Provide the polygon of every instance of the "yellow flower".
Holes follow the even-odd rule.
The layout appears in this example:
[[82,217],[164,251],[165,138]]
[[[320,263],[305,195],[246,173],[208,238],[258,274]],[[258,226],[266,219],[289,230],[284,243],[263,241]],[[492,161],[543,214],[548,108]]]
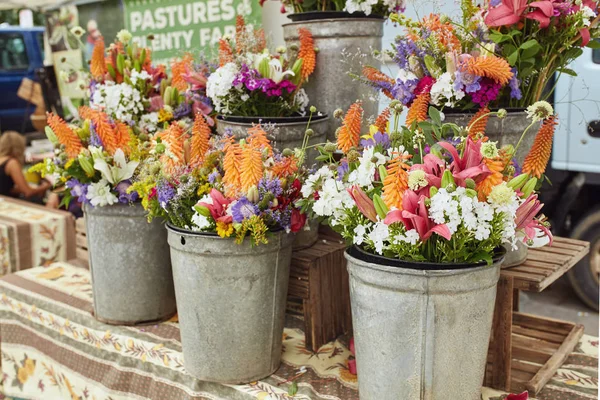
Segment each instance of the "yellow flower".
[[35,361],[29,358],[28,358],[25,360],[24,367],[28,375],[33,375],[33,374],[35,370],[35,365],[36,367]]
[[23,384],[26,382],[29,377],[29,375],[26,369],[27,368],[21,367],[23,368],[19,368],[17,374],[17,378],[20,383]]
[[167,122],[173,119],[173,113],[170,112],[164,109],[160,109],[158,113],[158,119],[159,123],[166,122]]
[[65,163],[65,165],[64,169],[69,169],[73,164],[75,160],[74,158],[70,159]]
[[361,137],[361,138],[366,139],[373,139],[374,135],[379,132],[379,128],[375,125],[370,125],[369,132],[370,133],[362,136]]
[[230,223],[226,223],[219,221],[217,221],[216,227],[218,235],[223,238],[230,237],[233,232],[233,225]]
[[211,191],[211,187],[209,183],[205,183],[198,188],[197,193],[198,196],[202,196],[209,193]]

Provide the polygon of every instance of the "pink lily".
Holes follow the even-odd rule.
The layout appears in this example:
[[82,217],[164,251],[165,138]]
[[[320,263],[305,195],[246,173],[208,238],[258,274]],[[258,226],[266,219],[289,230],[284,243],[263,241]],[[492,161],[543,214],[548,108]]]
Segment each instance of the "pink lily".
[[373,202],[359,186],[355,185],[347,189],[348,192],[354,201],[358,208],[364,216],[373,222],[377,222],[377,213]]
[[497,27],[511,25],[518,23],[521,19],[524,12],[528,6],[528,0],[502,0],[501,4],[496,7],[490,8],[486,17],[485,20],[486,25],[490,27]]
[[198,202],[197,205],[204,207],[209,210],[212,217],[215,221],[220,221],[226,223],[232,222],[232,217],[226,214],[227,206],[232,202],[225,197],[222,193],[215,189],[211,189],[211,191],[209,194],[212,200],[212,204],[204,202]]
[[[598,3],[593,0],[583,0],[581,5],[575,6],[572,11],[577,12],[584,6],[588,7],[596,13],[598,8]],[[589,29],[590,28],[580,28],[579,31],[582,41],[581,47],[585,47],[591,39],[591,35]]]
[[150,98],[150,111],[153,112],[158,111],[163,108],[164,108],[164,102],[162,96],[158,95],[157,95]]
[[184,80],[191,85],[191,91],[197,91],[205,88],[207,83],[207,77],[202,73],[191,70],[187,70],[183,75]]
[[516,214],[516,230],[524,232],[526,241],[535,239],[537,230],[541,230],[549,238],[551,246],[553,237],[549,229],[536,218],[536,217],[542,209],[544,204],[539,201],[537,194],[532,194],[518,207]]
[[540,28],[544,29],[550,25],[550,18],[554,16],[554,7],[553,5],[554,1],[548,0],[543,1],[534,1],[528,5],[536,9],[526,14],[526,18],[533,19],[540,23]]
[[192,104],[192,110],[194,114],[200,113],[205,116],[205,118],[209,126],[213,126],[214,125],[214,121],[212,117],[209,117],[213,110],[213,107],[210,106],[203,102],[198,100],[194,100]]
[[480,150],[481,146],[481,141],[474,142],[471,138],[467,138],[465,144],[465,149],[462,156],[458,153],[457,149],[451,144],[447,142],[439,142],[439,145],[449,152],[453,158],[450,169],[458,186],[465,186],[465,180],[470,178],[478,182],[490,175],[490,170],[482,163],[483,157]]
[[421,170],[425,172],[425,176],[428,182],[427,186],[420,189],[417,192],[418,195],[429,195],[430,187],[434,186],[439,188],[441,184],[441,178],[445,170],[445,162],[436,156],[432,154],[427,154],[424,158],[424,162],[421,164],[416,164],[411,167],[410,171]]
[[422,195],[418,195],[412,191],[406,191],[403,198],[403,210],[394,210],[389,212],[384,221],[387,225],[398,222],[402,222],[407,230],[415,229],[418,233],[421,240],[426,241],[434,232],[448,240],[451,240],[451,233],[448,227],[444,224],[436,224],[429,218],[427,209],[425,202],[426,196]]

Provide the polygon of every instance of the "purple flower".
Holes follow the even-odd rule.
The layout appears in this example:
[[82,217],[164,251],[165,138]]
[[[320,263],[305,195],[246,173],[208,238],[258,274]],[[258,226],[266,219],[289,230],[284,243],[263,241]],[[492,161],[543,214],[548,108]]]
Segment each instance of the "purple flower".
[[337,168],[338,176],[337,180],[340,181],[342,181],[344,177],[349,171],[349,165],[347,161],[348,160],[343,160]]
[[390,146],[390,140],[389,136],[385,133],[378,132],[373,135],[373,138],[366,139],[362,139],[361,142],[362,147],[373,147],[379,145],[382,147],[382,150],[387,150]]
[[455,77],[454,88],[456,91],[460,91],[464,90],[464,92],[469,93],[473,93],[481,89],[481,85],[480,83],[481,77],[477,75],[471,74],[467,72],[461,72],[460,70],[455,73]]
[[242,197],[231,206],[232,218],[234,223],[241,223],[246,219],[250,217],[258,214],[259,210],[257,206],[253,203],[249,201],[246,197]]
[[162,208],[166,208],[168,203],[175,197],[176,193],[175,189],[169,182],[165,180],[161,180],[157,186],[157,198],[159,203]]
[[502,85],[488,78],[482,78],[480,82],[481,88],[476,92],[472,94],[472,101],[482,107],[484,107],[497,98]]
[[419,82],[419,79],[409,79],[405,81],[397,79],[395,84],[391,89],[391,93],[395,99],[399,100],[402,104],[407,105],[413,101],[415,97],[415,90]]
[[90,124],[90,132],[89,145],[97,147],[103,147],[103,144],[100,138],[97,134],[93,125],[94,124]]
[[510,95],[512,99],[520,100],[522,97],[522,93],[519,87],[520,83],[520,82],[517,77],[517,70],[514,66],[511,70],[513,73],[513,75],[509,82],[509,86],[511,90]]
[[277,178],[271,180],[263,178],[258,182],[259,199],[262,200],[265,194],[270,193],[276,197],[280,196],[283,192],[281,185],[281,181]]
[[489,3],[491,7],[495,7],[501,4],[502,1],[500,0],[490,0],[490,3]]
[[219,172],[217,171],[213,171],[208,175],[208,179],[209,183],[214,184],[219,175]]
[[125,180],[120,182],[120,183],[116,185],[115,189],[118,195],[119,202],[126,204],[137,201],[139,199],[139,195],[135,190],[128,194],[128,190],[131,185],[132,184],[130,180]]
[[173,110],[173,115],[175,119],[180,119],[190,114],[192,110],[192,109],[191,105],[186,102],[183,102]]
[[409,70],[409,57],[413,55],[420,57],[424,55],[423,51],[417,47],[416,43],[409,39],[405,38],[398,38],[395,43],[396,50],[396,54],[394,57],[394,62],[402,69]]
[[89,184],[83,184],[75,178],[72,178],[66,182],[66,186],[70,191],[71,196],[76,197],[79,203],[84,203],[88,201],[86,197]]

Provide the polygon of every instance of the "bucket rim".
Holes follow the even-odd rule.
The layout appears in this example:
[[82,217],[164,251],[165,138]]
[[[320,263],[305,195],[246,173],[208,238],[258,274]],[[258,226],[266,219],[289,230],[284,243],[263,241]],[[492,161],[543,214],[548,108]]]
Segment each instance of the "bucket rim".
[[216,117],[217,121],[223,122],[232,125],[243,125],[264,123],[267,124],[273,124],[281,126],[291,125],[306,124],[311,119],[311,124],[328,121],[330,117],[325,113],[321,115],[313,115],[312,119],[308,116],[274,117],[239,116],[228,116],[220,114]]
[[[216,232],[212,232],[194,231],[183,228],[177,227],[170,223],[171,222],[166,222],[165,225],[168,231],[171,231],[175,233],[189,236],[208,237],[226,240],[235,240],[235,237],[224,238],[220,237]],[[280,228],[275,229],[267,231],[270,233],[277,234],[282,233],[286,233],[284,229]]]
[[362,12],[349,13],[344,11],[304,11],[306,12],[293,13],[288,15],[288,18],[294,22],[303,22],[317,20],[344,20],[344,21],[353,19],[364,20],[368,20],[368,19],[380,21],[384,21],[386,17],[377,14],[367,15]]
[[495,265],[501,264],[507,251],[501,246],[495,249],[492,265],[488,266],[486,262],[470,263],[446,263],[424,262],[408,261],[400,259],[395,259],[370,253],[367,252],[358,246],[354,245],[346,249],[345,254],[346,258],[356,263],[371,267],[376,265],[379,269],[392,270],[409,270],[418,273],[419,271],[433,273],[458,273],[481,269],[490,268]]
[[142,206],[140,200],[135,202],[123,203],[116,203],[111,205],[99,206],[93,206],[87,203],[84,203],[83,206],[84,215],[88,214],[95,215],[111,215],[124,214],[131,217],[137,217],[141,216],[145,218],[146,216],[146,210]]

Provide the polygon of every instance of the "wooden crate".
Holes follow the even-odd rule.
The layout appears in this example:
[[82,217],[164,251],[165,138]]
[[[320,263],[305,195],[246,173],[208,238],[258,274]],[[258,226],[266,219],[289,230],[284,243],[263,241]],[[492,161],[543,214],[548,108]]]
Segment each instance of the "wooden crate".
[[76,221],[76,258],[86,265],[87,265],[88,261],[88,250],[86,230],[85,223],[85,218],[78,218]]
[[349,280],[344,255],[345,245],[335,238],[321,233],[317,243],[310,248],[294,252],[292,258],[287,308],[288,313],[303,317],[306,335],[306,347],[315,352],[323,345],[335,339],[339,336],[351,330],[351,317],[349,291]]
[[[551,378],[573,350],[583,335],[584,329],[582,325],[523,313],[515,312],[513,316],[512,331],[512,358],[510,376],[510,391],[515,392],[529,391],[531,395],[536,395]],[[488,357],[488,365],[486,377],[486,386],[492,386],[492,366],[494,356],[491,351]]]

